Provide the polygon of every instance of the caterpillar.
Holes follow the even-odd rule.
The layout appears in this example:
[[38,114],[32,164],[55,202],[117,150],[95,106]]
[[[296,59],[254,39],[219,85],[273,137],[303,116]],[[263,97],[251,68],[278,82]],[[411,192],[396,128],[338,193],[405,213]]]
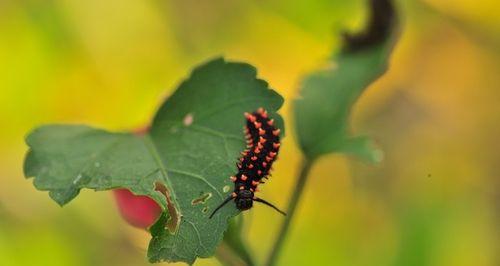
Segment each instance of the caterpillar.
[[269,172],[272,170],[272,164],[277,158],[280,146],[280,130],[274,126],[274,120],[269,118],[267,112],[263,107],[252,113],[245,113],[246,123],[244,130],[247,145],[247,149],[243,151],[237,165],[238,173],[230,178],[234,183],[234,190],[211,214],[209,218],[213,217],[215,213],[231,200],[234,200],[237,209],[242,211],[250,209],[255,201],[266,205],[285,215],[285,213],[270,203],[255,196],[255,192],[258,192],[258,185],[264,183],[261,179],[268,179]]

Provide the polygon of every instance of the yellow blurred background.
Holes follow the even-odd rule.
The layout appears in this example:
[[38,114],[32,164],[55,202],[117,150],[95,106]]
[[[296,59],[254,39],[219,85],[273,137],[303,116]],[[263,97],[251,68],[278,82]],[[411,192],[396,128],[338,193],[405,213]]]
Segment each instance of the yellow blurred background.
[[[287,122],[288,133],[272,180],[263,187],[263,197],[285,207],[301,156],[294,139],[290,106],[304,75],[322,66],[333,49],[340,47],[335,33],[344,28],[353,30],[362,27],[366,16],[365,0],[255,0],[249,1],[211,0],[107,0],[0,0],[0,195],[0,265],[147,265],[145,252],[150,235],[126,224],[117,212],[111,193],[86,191],[62,209],[43,192],[36,191],[29,180],[23,178],[22,165],[26,149],[23,138],[30,129],[45,123],[83,123],[112,130],[130,130],[147,124],[161,102],[190,71],[192,67],[217,56],[251,63],[258,68],[260,76],[286,98],[286,104],[282,112]],[[500,264],[500,146],[497,139],[500,133],[500,2],[493,0],[399,0],[401,38],[393,54],[389,72],[369,89],[355,107],[352,122],[354,132],[373,136],[385,153],[385,160],[378,166],[366,165],[341,155],[324,156],[314,167],[279,263],[285,265],[495,266]],[[264,261],[282,219],[269,208],[257,207],[245,214],[247,238],[257,260]],[[215,259],[199,259],[196,265],[220,265]]]

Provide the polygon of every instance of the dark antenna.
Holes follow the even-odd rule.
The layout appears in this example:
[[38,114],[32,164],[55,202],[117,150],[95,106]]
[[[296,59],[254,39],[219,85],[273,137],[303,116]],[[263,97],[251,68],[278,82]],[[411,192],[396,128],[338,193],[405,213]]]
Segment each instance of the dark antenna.
[[220,209],[226,204],[234,198],[231,196],[230,196],[224,200],[212,213],[209,217],[210,220],[216,212]]
[[277,207],[270,203],[264,200],[259,198],[256,198],[253,200],[264,204],[270,207],[271,207],[285,216],[286,216],[286,213],[278,209]]

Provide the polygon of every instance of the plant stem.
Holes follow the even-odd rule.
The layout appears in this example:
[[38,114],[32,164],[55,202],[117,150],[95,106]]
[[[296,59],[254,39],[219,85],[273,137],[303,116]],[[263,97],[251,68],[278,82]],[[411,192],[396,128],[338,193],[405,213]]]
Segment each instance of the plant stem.
[[244,261],[247,266],[254,266],[255,264],[253,260],[253,256],[251,255],[249,250],[242,236],[243,224],[244,220],[242,214],[240,214],[232,219],[229,223],[228,229],[224,237],[223,243],[225,243],[231,251],[243,261]]
[[276,262],[281,251],[282,247],[290,226],[290,224],[294,216],[298,202],[301,197],[303,191],[307,180],[307,177],[312,166],[313,162],[312,160],[304,159],[301,165],[300,171],[295,187],[288,205],[287,211],[287,215],[279,232],[267,261],[265,264],[267,266],[273,266]]
[[217,249],[215,255],[216,258],[222,265],[227,266],[249,266],[236,254],[235,254],[227,244],[223,242]]

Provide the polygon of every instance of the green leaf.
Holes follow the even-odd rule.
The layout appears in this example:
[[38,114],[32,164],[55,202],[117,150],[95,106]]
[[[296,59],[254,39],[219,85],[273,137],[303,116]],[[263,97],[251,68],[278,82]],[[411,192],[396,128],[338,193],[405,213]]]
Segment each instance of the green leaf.
[[192,264],[197,257],[209,257],[213,254],[228,225],[228,219],[238,213],[233,204],[228,205],[212,218],[208,219],[209,214],[234,188],[228,177],[236,172],[236,163],[239,153],[245,147],[242,129],[245,122],[243,114],[264,106],[276,121],[278,127],[283,128],[283,121],[276,112],[283,103],[282,97],[274,91],[269,89],[267,83],[256,78],[256,70],[248,64],[228,63],[219,58],[194,70],[190,78],[182,83],[172,96],[165,102],[156,115],[149,132],[141,136],[129,133],[113,133],[85,126],[55,125],[44,126],[34,130],[26,139],[30,148],[25,163],[25,176],[34,178],[34,184],[37,189],[47,191],[56,202],[62,205],[73,199],[82,188],[105,190],[117,188],[127,188],[135,194],[150,196],[164,209],[162,216],[150,230],[153,237],[148,250],[148,257],[151,262],[168,261],[182,261]]
[[[388,60],[392,46],[391,34],[382,37],[369,32],[363,36],[351,39],[353,43],[346,43],[343,50],[333,57],[330,68],[313,73],[304,80],[299,99],[294,101],[294,112],[296,129],[300,146],[308,158],[313,159],[322,155],[334,152],[353,154],[363,159],[373,162],[380,161],[382,157],[380,151],[373,148],[372,142],[368,138],[361,136],[351,136],[349,128],[349,118],[352,107],[366,88],[387,70]],[[368,29],[378,30],[380,25],[372,22],[374,26]]]

